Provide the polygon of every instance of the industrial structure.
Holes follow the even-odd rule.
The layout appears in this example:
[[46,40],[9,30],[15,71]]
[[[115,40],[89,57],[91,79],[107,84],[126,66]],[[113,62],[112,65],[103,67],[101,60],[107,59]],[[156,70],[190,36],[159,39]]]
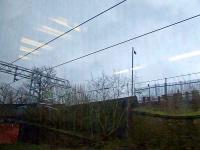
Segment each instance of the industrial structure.
[[[29,91],[30,96],[35,97],[39,100],[36,101],[42,101],[45,99],[42,99],[42,91],[43,93],[42,84],[45,79],[45,84],[48,84],[48,86],[52,93],[51,95],[54,100],[56,100],[58,89],[66,89],[70,88],[70,83],[69,81],[62,78],[55,77],[50,75],[50,74],[43,73],[42,71],[37,71],[25,68],[20,66],[5,62],[1,61],[0,62],[0,72],[2,72],[8,74],[13,75],[13,82],[15,82],[24,78],[30,80]],[[47,90],[46,88],[45,90]]]

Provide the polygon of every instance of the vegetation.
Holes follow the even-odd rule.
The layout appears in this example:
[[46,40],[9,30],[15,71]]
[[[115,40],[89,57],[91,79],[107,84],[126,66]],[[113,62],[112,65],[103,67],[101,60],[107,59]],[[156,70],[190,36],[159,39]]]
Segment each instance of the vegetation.
[[132,123],[131,127],[129,131],[130,134],[129,139],[130,146],[134,149],[157,149],[161,150],[170,149],[193,149],[198,150],[199,146],[200,124],[200,120],[198,119],[167,119],[160,117],[159,118],[146,115],[134,114],[133,113],[132,119]]
[[179,109],[178,111],[168,110],[169,111],[164,110],[159,107],[145,106],[141,106],[133,109],[135,110],[133,111],[144,112],[154,114],[164,115],[175,116],[193,116],[200,115],[200,108],[196,110],[194,110],[188,107],[189,108]]
[[[93,138],[97,138],[103,140],[109,139],[109,137],[115,135],[118,130],[125,130],[126,124],[126,100],[107,100],[113,97],[118,99],[122,94],[122,89],[125,88],[125,82],[122,82],[117,76],[109,77],[103,74],[101,75],[103,76],[97,79],[92,79],[88,84],[90,89],[98,89],[91,92],[86,93],[84,88],[81,86],[72,86],[71,90],[66,90],[62,98],[65,105],[39,105],[38,107],[34,107],[30,106],[24,115],[25,120],[32,123],[36,123],[59,129],[63,129],[68,131],[72,131],[75,133],[81,133],[86,136]],[[126,133],[120,133],[121,135]],[[118,88],[115,87],[118,86]]]
[[26,113],[25,114],[25,119],[26,121],[43,125],[60,129],[62,129],[76,133],[82,133],[82,134],[93,138],[95,136],[93,135],[100,136],[102,139],[107,138],[116,132],[118,128],[122,127],[125,123],[126,119],[125,114],[126,116],[126,110],[124,106],[123,101],[111,101],[106,103],[98,102],[94,102],[89,104],[85,104],[75,105],[66,107],[55,107],[55,110],[50,110],[47,108],[41,106],[40,108],[36,107],[28,108]]
[[171,96],[164,96],[160,98],[162,100],[154,102],[152,101],[150,101],[146,103],[142,103],[139,107],[135,108],[134,111],[144,112],[148,113],[164,115],[179,116],[191,116],[200,115],[200,98],[199,91],[195,90],[194,89],[191,93],[187,92],[186,92],[183,94],[179,92],[177,93],[175,93]]
[[[18,89],[15,89],[5,84],[0,85],[0,102],[3,104],[14,104],[21,103],[25,104],[35,102],[37,104],[27,106],[21,114],[23,121],[28,123],[27,131],[31,130],[31,126],[35,126],[37,132],[36,136],[39,144],[47,144],[52,146],[40,145],[32,145],[19,143],[14,146],[20,149],[26,148],[30,146],[34,149],[55,149],[55,145],[60,145],[64,147],[63,143],[71,146],[81,144],[77,147],[84,146],[80,149],[116,149],[120,147],[128,147],[133,149],[183,149],[185,145],[189,149],[195,149],[194,145],[200,142],[197,137],[200,136],[199,119],[194,120],[194,118],[178,120],[162,117],[163,116],[200,116],[200,98],[199,91],[195,90],[183,93],[178,92],[171,95],[159,97],[157,101],[151,101],[151,97],[145,97],[142,103],[134,103],[133,107],[128,108],[127,98],[120,99],[124,94],[129,95],[130,89],[127,84],[129,80],[115,76],[107,76],[104,74],[99,78],[93,78],[88,82],[87,86],[75,85],[71,85],[71,89],[64,89],[56,88],[49,84],[48,78],[40,78],[41,69],[34,68],[36,74],[32,79],[32,83],[27,83]],[[2,105],[0,115],[5,116],[14,115],[19,113],[13,107],[8,109]],[[158,118],[146,115],[137,114],[133,113],[129,116],[127,111],[133,111],[159,115],[162,116]],[[54,70],[44,69],[50,78],[55,76]],[[87,139],[95,142],[91,144],[86,144]],[[9,148],[8,144],[4,146],[0,148]],[[29,90],[34,87],[31,94]],[[86,139],[82,141],[78,139]],[[55,90],[58,95],[55,95]]]

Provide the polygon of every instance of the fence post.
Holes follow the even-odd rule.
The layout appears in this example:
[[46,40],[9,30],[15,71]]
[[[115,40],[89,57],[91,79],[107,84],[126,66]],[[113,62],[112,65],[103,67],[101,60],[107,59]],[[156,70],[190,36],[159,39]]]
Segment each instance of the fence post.
[[164,91],[164,95],[167,96],[167,78],[165,78]]
[[157,84],[155,84],[155,92],[156,98],[158,96],[157,89]]
[[148,83],[148,99],[150,103],[150,85]]
[[181,80],[180,82],[180,88],[181,94],[183,91],[183,84]]

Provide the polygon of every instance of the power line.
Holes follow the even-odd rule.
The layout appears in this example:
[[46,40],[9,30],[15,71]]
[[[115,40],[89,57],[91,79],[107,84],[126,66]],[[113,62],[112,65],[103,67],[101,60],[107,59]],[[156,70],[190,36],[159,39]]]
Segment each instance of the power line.
[[[124,0],[116,4],[105,10],[94,16],[83,22],[71,29],[56,37],[50,40],[42,45],[27,53],[21,57],[20,57],[15,60],[9,63],[13,63],[12,64],[20,60],[26,56],[41,48],[50,43],[63,36],[66,34],[67,34],[77,28],[96,18],[101,15],[112,9],[125,2],[126,1],[128,0]],[[13,81],[11,84],[10,82],[10,85],[14,83]],[[16,81],[22,80],[20,79]]]
[[200,72],[192,72],[194,73],[183,74],[175,76],[171,76],[163,78],[156,79],[147,81],[137,82],[134,84],[140,84],[153,82],[162,81],[166,79],[170,79],[175,78],[188,76],[193,75],[200,75]]
[[128,0],[124,0],[120,2],[105,10],[94,16],[83,22],[71,29],[56,37],[52,39],[40,46],[36,48],[22,56],[11,62],[12,63],[14,63],[20,60],[26,56],[43,47],[46,45],[47,45],[52,42],[68,33],[81,26],[94,19],[110,10],[118,6]]
[[126,43],[142,37],[149,35],[162,30],[176,25],[190,20],[195,18],[200,17],[200,14],[193,16],[177,22],[161,27],[157,29],[155,29],[146,33],[144,33],[140,35],[134,37],[124,41],[114,44],[98,50],[87,54],[76,58],[70,60],[60,64],[56,65],[50,68],[56,68],[61,66],[75,61],[89,56],[103,51],[107,50],[112,48]]
[[[95,51],[79,57],[72,59],[63,63],[57,65],[50,68],[51,69],[59,67],[68,63],[74,62],[75,61],[86,57],[92,55],[106,50],[126,43],[139,38],[149,35],[162,30],[176,25],[190,20],[195,18],[200,17],[200,14],[197,14],[197,15],[190,17],[174,23],[161,27],[157,29],[155,29],[151,31],[145,33],[134,37],[124,41],[114,44],[99,50]],[[121,4],[123,2],[122,0]]]

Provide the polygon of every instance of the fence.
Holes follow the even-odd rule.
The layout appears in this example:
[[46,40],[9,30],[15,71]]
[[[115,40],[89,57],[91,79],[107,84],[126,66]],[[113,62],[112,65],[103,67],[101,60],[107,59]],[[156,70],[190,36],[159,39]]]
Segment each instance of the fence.
[[181,93],[184,95],[185,91],[186,92],[190,93],[195,90],[198,91],[200,90],[200,73],[193,73],[195,74],[190,74],[172,77],[161,79],[143,82],[137,83],[135,85],[135,93],[140,101],[142,98],[143,97],[149,97],[152,99],[159,97],[157,96],[167,95],[169,96],[174,94],[175,93]]
[[[134,83],[134,95],[136,95],[140,101],[144,98],[142,97],[148,97],[152,100],[157,99],[157,97],[164,95],[168,95],[168,96],[172,95],[177,92],[180,93],[184,94],[186,92],[190,93],[195,90],[199,91],[200,89],[200,71],[196,73],[188,74],[160,79],[159,79],[148,81]],[[87,95],[89,95],[90,99],[93,99],[104,100],[104,96],[108,99],[112,99],[126,97],[131,96],[131,85],[130,81],[125,82],[116,86],[108,87],[104,87],[100,89],[98,89],[87,91]]]

